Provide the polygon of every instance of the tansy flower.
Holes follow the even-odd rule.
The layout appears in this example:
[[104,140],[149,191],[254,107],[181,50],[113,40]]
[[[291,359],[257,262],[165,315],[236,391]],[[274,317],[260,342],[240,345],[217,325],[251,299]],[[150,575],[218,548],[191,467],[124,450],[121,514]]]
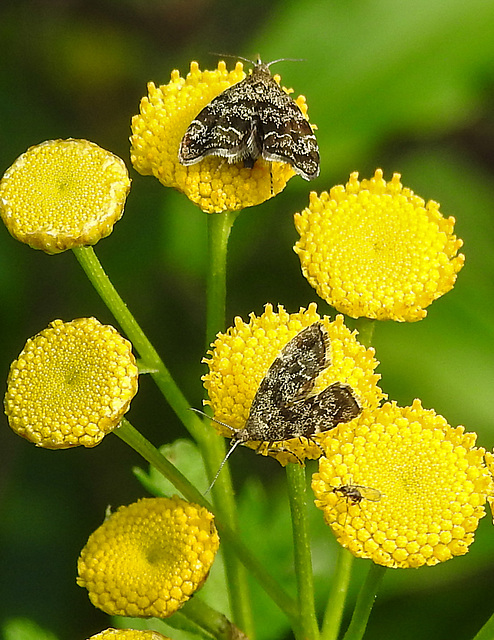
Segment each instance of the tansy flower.
[[[221,60],[214,71],[200,71],[197,61],[190,63],[190,71],[185,79],[181,77],[178,70],[172,71],[170,82],[157,88],[153,82],[148,83],[148,96],[141,99],[140,114],[133,117],[132,123],[131,152],[132,163],[138,172],[145,175],[154,175],[165,186],[174,187],[183,193],[206,213],[216,213],[238,210],[261,203],[283,190],[287,181],[296,174],[290,165],[258,159],[252,169],[244,167],[242,162],[231,164],[223,158],[216,156],[206,156],[200,163],[187,166],[180,164],[178,158],[180,143],[188,127],[197,114],[213,99],[229,87],[246,78],[242,62],[238,62],[232,72],[227,71],[225,63]],[[308,112],[304,96],[299,96],[295,101],[304,115]]]
[[[377,385],[380,376],[374,373],[377,362],[372,348],[367,349],[357,341],[356,336],[343,323],[343,316],[338,316],[334,322],[319,316],[316,304],[311,304],[307,310],[301,309],[298,313],[288,314],[282,306],[278,306],[278,312],[274,312],[272,305],[268,304],[260,318],[251,313],[249,324],[236,317],[234,325],[224,334],[219,334],[204,362],[208,363],[209,371],[202,379],[210,397],[206,403],[212,407],[215,419],[231,427],[232,431],[213,421],[214,428],[222,435],[232,437],[234,431],[245,427],[252,403],[260,384],[274,360],[289,341],[304,328],[321,319],[328,333],[330,341],[330,364],[318,377],[310,395],[315,395],[336,381],[350,386],[361,407],[376,407],[384,394]],[[322,452],[315,442],[321,436],[315,436],[309,440],[297,438],[270,443],[250,442],[245,444],[265,455],[271,455],[284,465],[288,462],[302,461],[306,458],[318,458]]]
[[7,228],[15,238],[47,253],[53,254],[73,248],[96,244],[100,238],[110,235],[115,223],[122,215],[126,197],[130,188],[130,181],[124,161],[90,141],[70,139],[48,141],[32,147],[17,159],[4,175],[0,183],[0,213]]
[[384,566],[402,568],[436,564],[467,552],[479,521],[485,514],[486,495],[492,493],[493,484],[484,462],[484,449],[475,447],[476,433],[465,433],[463,426],[452,428],[443,417],[430,410],[423,409],[419,400],[415,400],[411,407],[400,408],[393,402],[376,409],[364,410],[356,425],[343,424],[321,436],[320,443],[327,453],[319,461],[319,472],[313,475],[312,485],[316,498],[316,505],[323,510],[326,523],[332,528],[339,542],[357,557],[368,558]]
[[95,635],[91,636],[88,640],[170,640],[158,632],[150,630],[143,630],[121,629],[109,628]]
[[[486,464],[494,484],[494,454],[491,452],[486,452],[485,457]],[[491,513],[494,517],[494,489],[487,497],[489,505],[490,505]]]
[[219,540],[214,523],[213,515],[204,508],[176,497],[170,498],[146,498],[127,506],[121,507],[106,520],[90,537],[79,558],[77,583],[88,590],[89,597],[93,605],[112,615],[164,618],[171,615],[184,604],[205,581],[219,546]]
[[372,179],[359,181],[357,172],[352,173],[346,187],[340,185],[320,194],[311,193],[309,207],[295,215],[295,224],[300,237],[294,248],[300,259],[303,274],[321,297],[338,310],[354,318],[362,316],[381,320],[416,321],[426,317],[426,307],[453,287],[458,273],[464,264],[464,256],[457,253],[463,243],[453,235],[454,217],[444,218],[439,211],[439,204],[433,201],[426,202],[400,183],[400,174],[395,173],[387,184],[379,168]]
[[67,323],[57,320],[27,342],[19,357],[11,364],[4,404],[10,426],[15,432],[39,446],[51,449],[69,448],[80,445],[91,447],[99,443],[104,436],[118,425],[122,417],[127,411],[138,386],[138,371],[131,344],[111,326],[101,324],[94,318],[80,318]]

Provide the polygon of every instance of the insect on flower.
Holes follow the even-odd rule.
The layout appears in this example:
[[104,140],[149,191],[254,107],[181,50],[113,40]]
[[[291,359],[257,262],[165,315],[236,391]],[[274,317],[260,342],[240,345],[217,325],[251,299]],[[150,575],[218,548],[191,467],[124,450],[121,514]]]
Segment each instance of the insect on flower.
[[322,322],[315,322],[298,333],[286,344],[272,363],[260,384],[253,400],[245,427],[236,429],[222,422],[216,421],[226,427],[232,432],[231,445],[210,487],[214,484],[225,462],[239,444],[258,441],[269,445],[294,438],[304,438],[312,441],[312,436],[331,429],[343,422],[348,422],[358,416],[363,410],[350,385],[334,382],[318,394],[310,395],[319,374],[327,368],[331,362],[329,335]]
[[320,161],[317,140],[308,121],[295,101],[278,84],[269,71],[269,66],[281,60],[264,63],[258,58],[248,76],[221,93],[202,109],[189,126],[181,141],[178,156],[179,162],[185,166],[193,165],[209,155],[224,157],[229,163],[243,162],[244,167],[251,168],[259,157],[269,162],[289,163],[295,172],[307,180],[313,180],[319,175]]

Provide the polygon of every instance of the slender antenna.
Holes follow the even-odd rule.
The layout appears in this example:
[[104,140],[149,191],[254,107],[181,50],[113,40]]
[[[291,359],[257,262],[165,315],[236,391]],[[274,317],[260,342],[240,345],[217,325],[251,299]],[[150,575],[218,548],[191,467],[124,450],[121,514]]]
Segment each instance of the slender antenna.
[[235,440],[234,442],[226,454],[221,464],[210,485],[204,494],[205,497],[210,491],[214,485],[224,465],[237,446],[241,443],[241,440]]
[[201,410],[191,407],[189,409],[197,413],[198,413],[208,419],[227,428],[231,431],[235,433],[235,429],[229,425],[216,419],[215,418],[210,416]]
[[[235,440],[235,441],[230,448],[226,454],[221,464],[210,485],[204,494],[205,497],[210,491],[214,485],[223,467],[227,460],[241,441],[242,440]],[[191,410],[229,429],[233,432],[233,435],[235,435],[235,429],[225,423],[218,420],[210,416],[204,412],[198,409],[191,407],[190,410]]]

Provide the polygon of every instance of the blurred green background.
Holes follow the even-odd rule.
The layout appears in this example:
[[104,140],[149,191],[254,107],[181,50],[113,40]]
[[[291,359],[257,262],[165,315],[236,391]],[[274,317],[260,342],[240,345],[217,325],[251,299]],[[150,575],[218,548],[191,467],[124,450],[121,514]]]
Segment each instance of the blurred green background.
[[[272,201],[241,213],[234,226],[230,244],[227,319],[262,312],[265,302],[281,303],[292,313],[317,298],[302,276],[292,247],[297,237],[291,215],[307,205],[309,189],[321,191],[346,181],[352,170],[367,178],[380,166],[389,180],[395,170],[402,174],[402,182],[424,198],[440,201],[443,215],[456,217],[456,234],[463,239],[466,262],[454,290],[433,304],[426,319],[414,324],[380,323],[374,337],[384,391],[404,406],[417,397],[448,419],[478,433],[480,445],[492,450],[494,443],[494,6],[493,0],[330,0],[233,2],[227,0],[7,1],[0,6],[0,175],[30,146],[51,138],[87,138],[124,158],[134,179],[123,218],[95,250],[111,278],[194,406],[201,407],[205,306],[206,216],[181,195],[161,187],[154,178],[138,176],[129,165],[130,120],[146,90],[146,82],[167,83],[173,67],[185,74],[193,58],[205,69],[216,66],[218,52],[268,60],[284,57],[305,59],[275,65],[285,85],[307,96],[311,122],[317,123],[322,175],[310,185],[297,177]],[[62,640],[85,638],[109,625],[106,616],[90,605],[86,592],[75,585],[76,559],[90,532],[101,523],[106,506],[129,503],[145,494],[130,470],[142,461],[117,438],[109,436],[95,450],[43,451],[14,435],[0,416],[0,622],[16,616],[29,617]],[[365,638],[458,639],[471,637],[494,610],[494,532],[490,512],[481,524],[469,555],[430,569],[388,572]],[[11,363],[28,339],[57,317],[66,320],[89,315],[111,324],[112,318],[89,285],[71,252],[50,257],[17,242],[0,226],[0,377],[5,380]],[[289,582],[292,578],[290,548],[273,558],[272,546],[285,522],[287,505],[277,464],[237,449],[232,466],[239,479],[252,471],[259,512],[243,514],[247,538]],[[150,379],[144,376],[128,417],[156,445],[185,434]],[[322,604],[333,569],[326,560],[334,554],[334,540],[315,512],[314,566]],[[291,637],[276,611],[260,637]],[[357,561],[356,585],[366,566]],[[274,519],[268,528],[261,515]]]

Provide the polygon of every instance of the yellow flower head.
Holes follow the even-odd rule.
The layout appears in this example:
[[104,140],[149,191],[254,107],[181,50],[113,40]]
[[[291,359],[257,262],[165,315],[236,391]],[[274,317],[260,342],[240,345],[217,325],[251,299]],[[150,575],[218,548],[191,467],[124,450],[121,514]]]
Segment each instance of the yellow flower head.
[[[485,457],[486,464],[494,484],[494,453],[490,452],[486,452]],[[494,488],[488,496],[488,502],[490,506],[492,516],[494,521]]]
[[126,413],[138,387],[138,371],[131,344],[111,326],[101,324],[94,318],[82,318],[65,323],[60,320],[53,321],[48,328],[28,340],[21,354],[11,365],[4,403],[10,426],[18,434],[39,446],[51,449],[62,449],[80,445],[92,447],[98,444],[104,436],[118,425],[122,417]]
[[130,188],[130,181],[124,161],[93,143],[83,140],[68,139],[48,141],[32,147],[17,159],[4,175],[0,183],[0,214],[10,233],[18,240],[49,254],[55,254],[72,248],[92,245],[110,234],[115,223],[122,215],[126,197]]
[[214,523],[213,515],[204,508],[176,497],[170,498],[146,498],[127,506],[121,507],[106,520],[90,537],[79,558],[77,583],[88,590],[89,597],[93,605],[112,615],[120,615],[138,617],[168,617],[181,607],[205,581],[219,546],[219,540]]
[[[281,305],[276,313],[268,303],[260,318],[251,313],[249,324],[236,317],[234,325],[224,334],[219,334],[204,362],[208,363],[209,371],[202,379],[210,397],[206,403],[212,407],[215,419],[230,426],[232,431],[216,422],[212,423],[220,435],[232,437],[234,431],[245,427],[252,403],[260,384],[274,360],[289,341],[304,328],[321,319],[314,303],[308,309],[289,315]],[[318,377],[310,395],[315,395],[336,381],[349,385],[361,406],[375,408],[384,395],[377,385],[380,376],[374,373],[377,364],[372,347],[367,349],[358,342],[355,336],[343,323],[343,318],[340,314],[333,323],[327,317],[321,318],[330,338],[330,364]],[[321,455],[321,450],[313,440],[318,441],[320,437],[316,435],[310,440],[295,438],[271,443],[250,441],[245,444],[263,454],[273,456],[283,465],[308,458],[315,459]]]
[[300,237],[294,248],[300,259],[303,274],[321,297],[338,310],[354,318],[362,316],[381,320],[416,321],[426,317],[426,307],[453,287],[458,273],[464,264],[464,255],[457,253],[463,243],[453,235],[455,219],[451,217],[445,219],[439,211],[439,204],[433,201],[426,202],[400,183],[400,174],[395,173],[390,182],[383,181],[383,172],[379,168],[372,179],[359,181],[357,172],[352,173],[346,187],[340,185],[318,195],[313,191],[310,196],[310,205],[301,213],[295,214],[295,224]]
[[325,434],[320,441],[327,454],[319,461],[319,472],[313,475],[312,485],[316,498],[316,505],[323,510],[326,523],[332,528],[339,542],[357,557],[369,558],[378,564],[396,568],[416,567],[436,564],[467,552],[479,521],[485,514],[486,495],[492,492],[493,483],[484,464],[484,449],[475,447],[476,433],[465,433],[463,427],[452,428],[443,417],[430,410],[424,410],[416,399],[411,407],[400,408],[394,403],[387,403],[377,410],[364,410],[356,425],[341,424],[334,430]]
[[[207,156],[201,162],[188,166],[180,164],[178,158],[180,143],[188,127],[197,114],[213,99],[229,87],[246,78],[242,62],[237,62],[233,71],[227,71],[225,63],[221,60],[214,71],[200,71],[197,61],[190,63],[190,71],[184,80],[176,69],[172,73],[170,82],[157,88],[153,82],[148,83],[148,96],[141,99],[140,114],[132,117],[131,160],[136,170],[143,175],[154,175],[165,186],[174,187],[183,193],[206,213],[216,213],[239,210],[262,203],[283,190],[287,181],[296,174],[290,165],[258,159],[252,169],[243,167],[243,162],[232,164],[217,156]],[[307,109],[304,96],[299,96],[295,101],[305,116]]]
[[109,628],[95,635],[91,636],[88,640],[170,640],[158,632],[150,630],[143,630],[121,629]]

